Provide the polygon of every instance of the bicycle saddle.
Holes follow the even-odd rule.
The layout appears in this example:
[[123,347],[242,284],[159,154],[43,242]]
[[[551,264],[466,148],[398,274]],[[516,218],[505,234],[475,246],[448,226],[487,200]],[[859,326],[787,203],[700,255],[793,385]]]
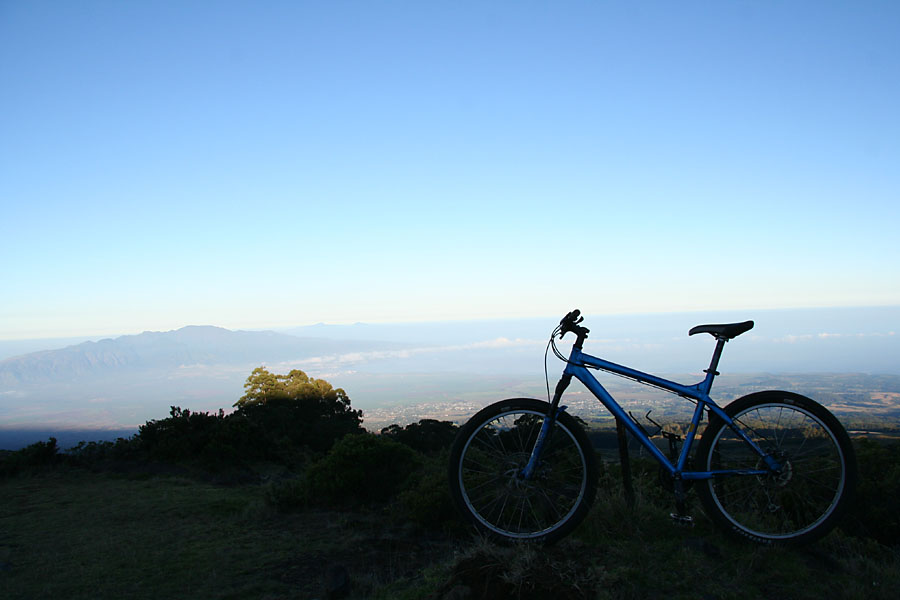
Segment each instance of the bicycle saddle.
[[718,339],[722,339],[729,340],[753,328],[754,322],[751,320],[746,322],[727,324],[713,324],[699,325],[692,328],[689,332],[689,336],[700,333],[709,333]]

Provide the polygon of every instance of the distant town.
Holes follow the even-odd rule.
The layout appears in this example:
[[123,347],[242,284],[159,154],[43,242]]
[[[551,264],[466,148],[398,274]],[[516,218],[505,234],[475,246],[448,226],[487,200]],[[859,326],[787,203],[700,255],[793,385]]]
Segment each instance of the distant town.
[[[723,405],[743,395],[768,389],[791,391],[810,397],[826,406],[852,431],[900,432],[900,375],[830,374],[744,374],[720,376],[714,387],[713,399]],[[645,424],[648,410],[652,419],[664,423],[679,423],[689,420],[694,406],[691,402],[672,394],[620,378],[600,381],[623,407]],[[404,425],[423,419],[443,420],[461,424],[491,401],[479,400],[441,401],[386,405],[364,410],[364,427],[376,432],[392,424]],[[611,426],[615,422],[602,405],[583,387],[576,383],[564,394],[563,401],[568,411],[595,427]],[[530,396],[546,399],[546,390],[535,386]],[[681,382],[688,379],[675,377]]]

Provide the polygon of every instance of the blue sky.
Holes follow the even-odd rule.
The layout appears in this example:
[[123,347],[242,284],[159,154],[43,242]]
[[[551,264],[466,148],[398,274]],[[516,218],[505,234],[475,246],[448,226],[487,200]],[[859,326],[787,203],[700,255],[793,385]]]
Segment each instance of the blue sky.
[[893,2],[142,2],[3,2],[0,13],[0,339],[129,333],[207,323],[237,329],[318,323],[556,316],[577,306],[589,314],[900,304],[900,110],[900,4]]

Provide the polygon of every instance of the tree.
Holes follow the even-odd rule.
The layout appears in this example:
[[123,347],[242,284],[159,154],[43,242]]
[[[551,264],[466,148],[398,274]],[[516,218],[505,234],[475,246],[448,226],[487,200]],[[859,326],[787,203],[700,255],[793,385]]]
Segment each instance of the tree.
[[263,367],[257,367],[250,375],[244,385],[245,394],[233,405],[238,408],[257,404],[266,404],[274,400],[288,399],[297,401],[304,400],[317,400],[321,403],[328,404],[334,404],[336,412],[344,412],[350,408],[350,401],[345,391],[340,388],[335,389],[331,384],[324,380],[310,378],[305,372],[296,369],[292,370],[286,375],[273,374]]
[[234,405],[236,407],[260,403],[265,404],[269,399],[284,395],[284,376],[280,376],[270,373],[263,367],[258,367],[252,371],[244,385],[245,393]]
[[325,380],[311,378],[301,370],[292,370],[286,375],[273,374],[263,367],[257,367],[251,374],[244,385],[245,393],[235,404],[237,408],[236,416],[245,418],[255,425],[262,427],[268,437],[285,439],[297,445],[307,445],[318,450],[326,450],[338,439],[349,433],[361,433],[362,411],[352,409],[349,398],[343,389],[334,387]]

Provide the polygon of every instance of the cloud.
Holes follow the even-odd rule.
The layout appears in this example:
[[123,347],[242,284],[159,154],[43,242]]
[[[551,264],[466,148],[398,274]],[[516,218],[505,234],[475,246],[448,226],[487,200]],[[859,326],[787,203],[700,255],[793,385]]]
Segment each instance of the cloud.
[[[875,332],[865,333],[861,332],[853,333],[844,333],[822,332],[814,334],[788,334],[784,336],[773,338],[770,341],[774,343],[786,343],[791,344],[799,342],[806,342],[812,340],[858,339],[869,338],[883,338],[895,336],[895,332],[891,331],[889,332]],[[758,341],[767,342],[764,337],[754,338],[754,341]]]
[[495,339],[478,342],[466,345],[456,346],[451,346],[445,347],[451,350],[460,350],[480,348],[507,348],[518,347],[543,346],[547,342],[538,340],[533,340],[518,338],[511,340],[504,337],[500,337]]
[[455,352],[463,352],[471,350],[505,350],[518,348],[541,347],[547,342],[520,338],[511,339],[503,337],[465,344],[436,346],[426,346],[393,350],[378,350],[316,356],[293,361],[284,361],[271,366],[277,370],[282,369],[299,368],[336,369],[344,373],[354,366],[365,363],[383,360],[400,360],[409,359],[419,356]]

